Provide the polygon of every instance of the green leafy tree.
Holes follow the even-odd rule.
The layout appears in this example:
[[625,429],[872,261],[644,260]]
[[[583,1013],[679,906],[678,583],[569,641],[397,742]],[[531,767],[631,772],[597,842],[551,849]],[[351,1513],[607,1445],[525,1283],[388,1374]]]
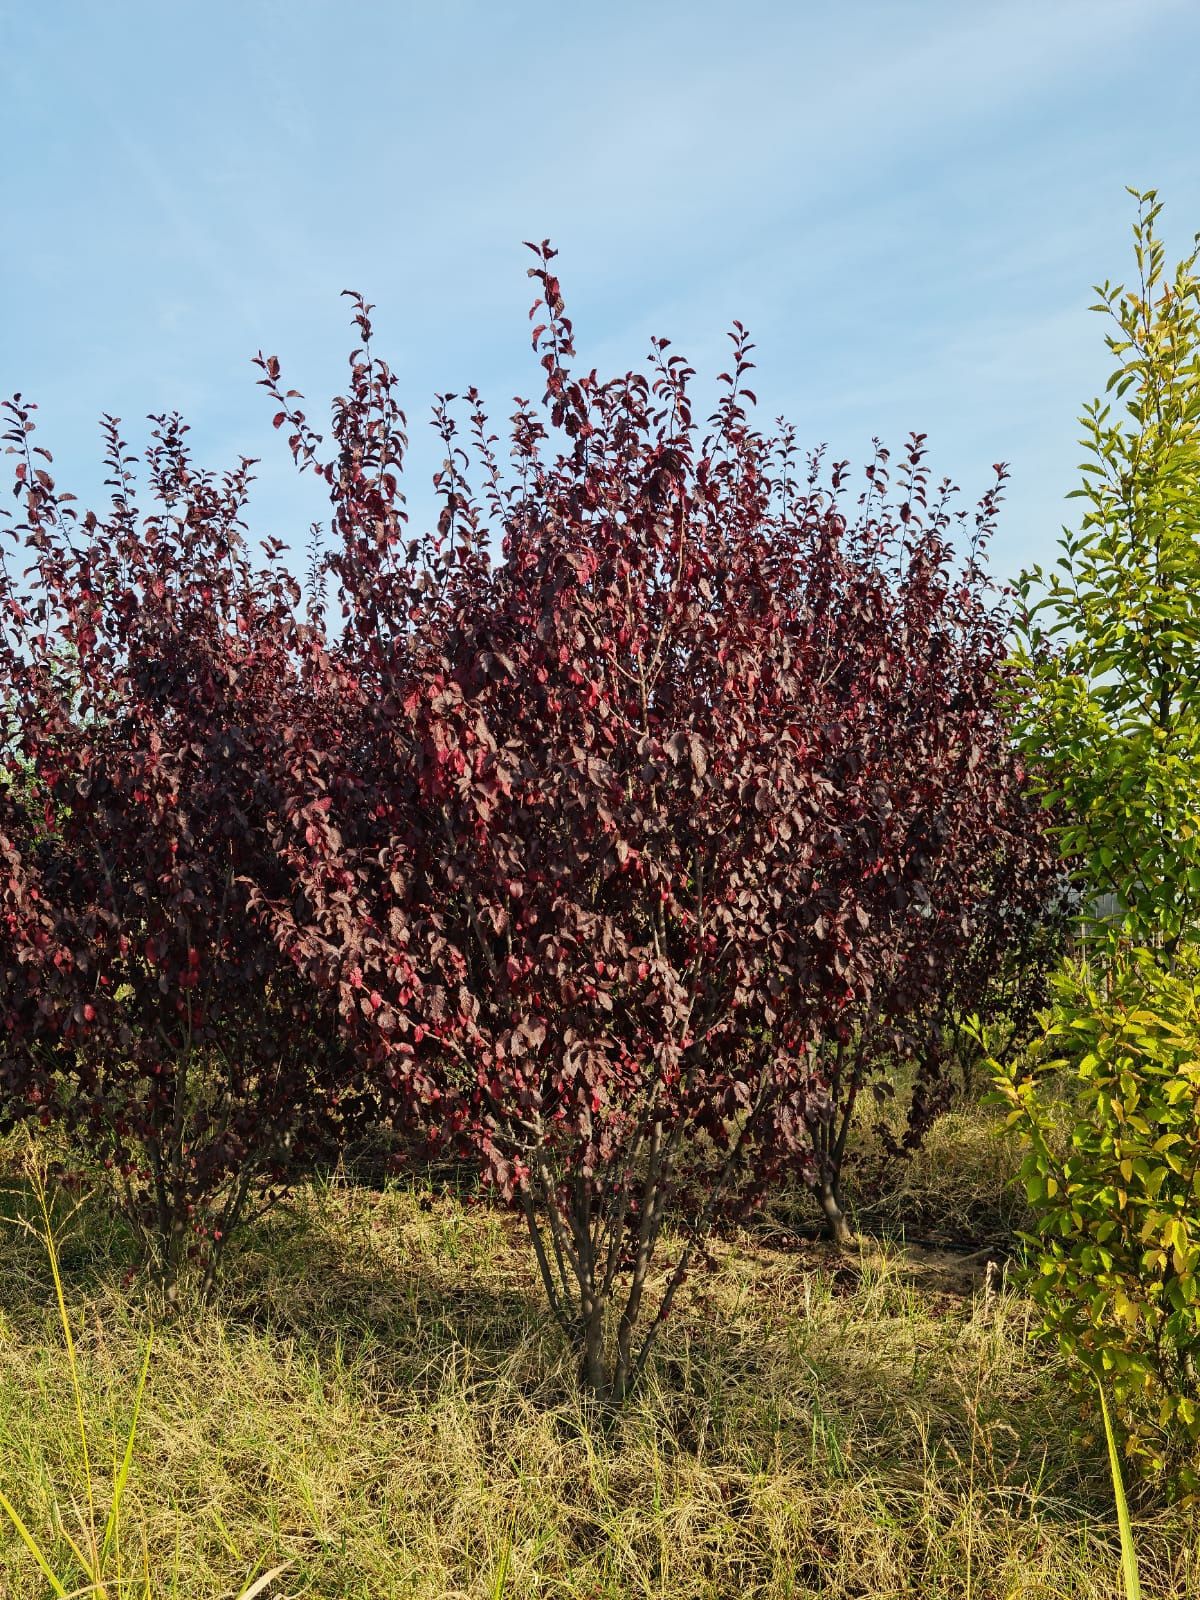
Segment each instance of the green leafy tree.
[[1075,1358],[1087,1392],[1095,1375],[1114,1395],[1132,1459],[1167,1473],[1173,1487],[1193,1496],[1200,1487],[1200,955],[1200,282],[1200,244],[1169,274],[1156,228],[1161,209],[1155,191],[1133,192],[1137,201],[1134,287],[1101,285],[1097,308],[1113,322],[1106,342],[1116,362],[1105,394],[1084,412],[1083,516],[1078,533],[1065,533],[1054,574],[1027,573],[1019,586],[1025,605],[1017,652],[1024,751],[1054,817],[1064,861],[1087,911],[1109,895],[1107,921],[1096,919],[1095,960],[1061,974],[1041,1044],[1027,1060],[992,1070],[1027,1145],[1023,1173],[1034,1210],[1035,1294],[1047,1331]]
[[1139,194],[1134,234],[1138,277],[1134,287],[1099,285],[1097,306],[1114,324],[1105,341],[1117,361],[1105,394],[1084,410],[1084,485],[1074,492],[1088,504],[1079,532],[1064,534],[1057,566],[1048,578],[1038,567],[1023,576],[1019,589],[1027,607],[1019,640],[1026,752],[1044,782],[1046,802],[1058,806],[1061,847],[1076,884],[1088,900],[1110,893],[1120,910],[1112,929],[1169,959],[1181,940],[1200,933],[1200,448],[1200,234],[1191,253],[1168,275],[1156,226],[1161,208],[1154,190]]

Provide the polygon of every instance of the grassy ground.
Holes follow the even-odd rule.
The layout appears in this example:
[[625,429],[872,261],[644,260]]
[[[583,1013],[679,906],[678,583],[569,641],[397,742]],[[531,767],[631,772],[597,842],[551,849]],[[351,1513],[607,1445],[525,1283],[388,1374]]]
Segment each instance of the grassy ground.
[[[607,1431],[589,1419],[555,1332],[545,1320],[521,1235],[506,1217],[416,1188],[373,1191],[334,1181],[256,1228],[214,1305],[158,1326],[124,1521],[126,1548],[145,1543],[154,1596],[226,1597],[278,1560],[293,1563],[269,1594],[367,1600],[449,1597],[594,1600],[838,1596],[1108,1597],[1120,1593],[1111,1495],[1101,1440],[1071,1443],[1077,1412],[1059,1365],[1029,1337],[1030,1311],[1018,1292],[954,1269],[947,1253],[869,1244],[858,1259],[836,1257],[776,1225],[720,1242],[715,1272],[697,1277],[666,1331],[648,1391]],[[82,1479],[71,1389],[46,1258],[35,1240],[7,1229],[0,1295],[0,1483],[38,1537],[52,1540],[55,1510],[68,1519]],[[119,1453],[150,1320],[143,1293],[124,1284],[123,1247],[95,1209],[83,1211],[62,1247],[67,1298],[74,1311],[84,1409],[94,1440]],[[947,1120],[874,1219],[931,1238],[994,1234],[1013,1214],[999,1187],[1007,1159],[975,1111]],[[1146,1596],[1200,1594],[1200,1565],[1184,1515],[1158,1512],[1138,1524]],[[51,1592],[15,1535],[0,1527],[0,1596],[38,1600]],[[15,1182],[5,1200],[10,1216],[28,1203]]]

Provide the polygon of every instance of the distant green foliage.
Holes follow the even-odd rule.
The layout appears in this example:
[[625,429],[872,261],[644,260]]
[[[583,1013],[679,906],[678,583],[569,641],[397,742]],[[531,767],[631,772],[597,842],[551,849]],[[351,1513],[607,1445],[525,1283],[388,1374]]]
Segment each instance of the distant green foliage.
[[1084,483],[1075,493],[1088,503],[1081,529],[1063,536],[1057,569],[1048,577],[1035,567],[1019,587],[1028,609],[1019,641],[1026,753],[1059,812],[1061,846],[1079,887],[1089,896],[1112,892],[1126,909],[1121,933],[1170,953],[1180,939],[1200,932],[1200,459],[1200,242],[1169,276],[1155,227],[1161,208],[1154,191],[1139,195],[1134,233],[1138,279],[1133,289],[1102,284],[1097,307],[1115,323],[1105,342],[1117,361],[1104,398],[1084,411]]
[[[1178,1486],[1192,1494],[1200,1487],[1194,1461],[1200,1438],[1200,1005],[1196,999],[1200,961],[1191,950],[1165,973],[1144,951],[1118,957],[1107,979],[1108,993],[1080,972],[1063,974],[1041,1056],[1000,1069],[997,1080],[1010,1106],[1009,1125],[1020,1130],[1028,1146],[1021,1172],[1034,1213],[1039,1262],[1031,1287],[1050,1333],[1105,1383],[1117,1402],[1126,1426],[1126,1449],[1146,1467],[1168,1470]],[[1064,1138],[1061,1100],[1063,1068],[1067,1071],[1072,1126]]]

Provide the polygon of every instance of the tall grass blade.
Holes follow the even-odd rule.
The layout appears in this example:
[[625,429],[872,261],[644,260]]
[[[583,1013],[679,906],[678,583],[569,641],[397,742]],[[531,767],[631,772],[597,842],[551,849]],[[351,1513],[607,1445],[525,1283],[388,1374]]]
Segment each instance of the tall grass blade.
[[1117,1510],[1122,1556],[1122,1568],[1126,1600],[1142,1600],[1138,1563],[1117,1444],[1102,1384],[1097,1376],[1097,1381]]
[[59,1600],[68,1600],[68,1592],[54,1573],[36,1542],[18,1513],[0,1489],[0,1504],[12,1523],[17,1533],[50,1584]]
[[76,1350],[61,1275],[57,1247],[43,1172],[37,1161],[32,1160],[30,1170],[44,1226],[44,1238],[53,1278],[60,1321],[64,1333],[82,1453],[89,1525],[94,1559],[91,1563],[94,1573],[100,1562],[95,1536],[94,1486]]
[[106,1524],[100,1555],[101,1565],[105,1561],[118,1529],[121,1502],[132,1464],[141,1405],[147,1382],[153,1342],[152,1336],[148,1341],[134,1398],[130,1425],[122,1461],[114,1482],[113,1497]]
[[[58,1530],[62,1538],[65,1539],[81,1570],[89,1580],[89,1589],[101,1592],[100,1585],[101,1574],[98,1567],[89,1554],[76,1540],[60,1519]],[[80,1517],[81,1529],[86,1541],[88,1532]],[[79,1516],[78,1508],[73,1505],[77,1517]]]
[[502,1600],[506,1590],[512,1550],[512,1523],[506,1531],[502,1548],[500,1561],[493,1589],[492,1600]]

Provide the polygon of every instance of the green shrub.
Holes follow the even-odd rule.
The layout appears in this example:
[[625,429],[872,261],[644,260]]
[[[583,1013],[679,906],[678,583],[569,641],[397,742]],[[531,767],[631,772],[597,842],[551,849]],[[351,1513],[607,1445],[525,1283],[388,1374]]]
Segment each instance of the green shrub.
[[[1027,1147],[1021,1171],[1032,1207],[1036,1262],[1030,1285],[1048,1331],[1080,1364],[1080,1378],[1090,1392],[1094,1373],[1115,1397],[1126,1431],[1126,1450],[1143,1471],[1165,1473],[1172,1487],[1190,1496],[1200,1491],[1200,1006],[1197,995],[1200,957],[1189,949],[1165,972],[1145,950],[1119,952],[1099,985],[1081,968],[1062,974],[1041,1052],[995,1071],[998,1087],[1010,1105],[1009,1124],[1020,1132]],[[1070,1111],[1064,1132],[1063,1096]]]
[[1023,751],[1053,819],[1065,868],[1088,922],[1091,969],[1063,974],[1036,1064],[994,1070],[1029,1147],[1024,1167],[1039,1258],[1035,1290],[1048,1327],[1114,1394],[1130,1455],[1189,1494],[1197,1492],[1200,1206],[1200,1041],[1196,1001],[1200,946],[1200,242],[1169,272],[1157,225],[1161,208],[1154,190],[1136,195],[1135,278],[1131,286],[1098,285],[1096,309],[1111,320],[1106,342],[1115,363],[1104,394],[1083,411],[1082,524],[1062,538],[1055,571],[1023,574],[1019,589],[1026,608],[1016,637]]
[[1111,322],[1106,342],[1115,361],[1105,395],[1084,409],[1082,484],[1073,494],[1085,507],[1079,531],[1064,533],[1053,570],[1026,572],[1018,585],[1027,610],[1017,634],[1023,752],[1053,814],[1064,861],[1085,904],[1107,895],[1115,908],[1107,932],[1157,949],[1163,964],[1200,930],[1200,458],[1200,243],[1169,273],[1156,227],[1161,207],[1153,190],[1139,196],[1134,238],[1137,278],[1131,287],[1099,285],[1097,309]]

